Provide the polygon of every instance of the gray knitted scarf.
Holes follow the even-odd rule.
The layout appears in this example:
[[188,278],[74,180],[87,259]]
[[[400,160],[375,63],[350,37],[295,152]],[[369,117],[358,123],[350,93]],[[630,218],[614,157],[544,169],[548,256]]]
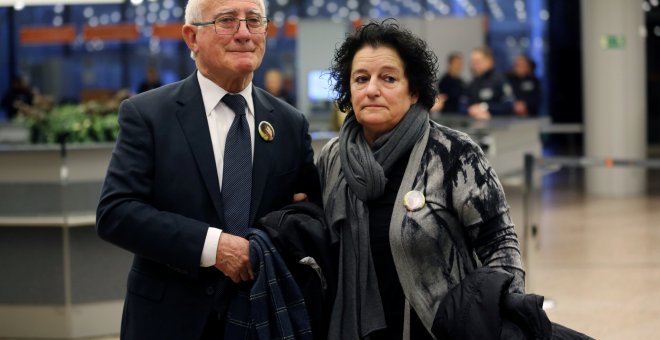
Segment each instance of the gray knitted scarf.
[[384,192],[386,181],[385,174],[402,155],[411,149],[423,134],[425,124],[428,124],[428,112],[418,104],[413,105],[394,129],[378,138],[370,148],[364,137],[362,126],[358,123],[353,112],[347,116],[339,135],[339,151],[342,171],[334,183],[331,198],[326,206],[326,218],[331,228],[339,234],[340,241],[339,272],[337,293],[332,312],[328,339],[361,339],[366,337],[372,332],[386,327],[382,304],[370,248],[368,200],[380,197]]

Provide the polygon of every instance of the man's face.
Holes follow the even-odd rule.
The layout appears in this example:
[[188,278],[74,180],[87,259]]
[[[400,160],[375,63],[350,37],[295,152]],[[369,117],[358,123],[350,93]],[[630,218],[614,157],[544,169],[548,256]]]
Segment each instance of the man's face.
[[[248,29],[245,22],[240,21],[238,30],[232,34],[216,34],[213,25],[192,28],[197,31],[191,37],[186,39],[191,50],[195,53],[197,66],[203,74],[218,83],[225,79],[230,80],[251,77],[253,72],[260,66],[265,52],[266,33],[251,33]],[[202,0],[201,9],[203,16],[202,21],[210,21],[220,17],[228,16],[240,19],[255,17],[264,17],[264,8],[261,0]]]
[[471,68],[475,76],[479,76],[491,69],[493,64],[492,60],[479,51],[474,51],[471,55]]

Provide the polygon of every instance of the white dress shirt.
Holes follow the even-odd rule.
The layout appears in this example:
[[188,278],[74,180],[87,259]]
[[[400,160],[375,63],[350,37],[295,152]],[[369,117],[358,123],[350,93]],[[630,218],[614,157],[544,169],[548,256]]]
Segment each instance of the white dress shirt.
[[[220,191],[222,190],[223,168],[223,162],[226,139],[235,115],[233,111],[221,100],[228,92],[217,85],[197,71],[197,75],[199,83],[211,138]],[[209,226],[204,245],[200,262],[200,266],[205,267],[209,267],[215,265],[216,261],[216,254],[219,240],[222,230],[214,227]],[[246,111],[246,117],[249,127],[252,152],[252,157],[254,157],[255,120],[254,109],[254,105],[252,97],[252,83],[250,82],[247,87],[238,93],[243,96],[247,104]]]

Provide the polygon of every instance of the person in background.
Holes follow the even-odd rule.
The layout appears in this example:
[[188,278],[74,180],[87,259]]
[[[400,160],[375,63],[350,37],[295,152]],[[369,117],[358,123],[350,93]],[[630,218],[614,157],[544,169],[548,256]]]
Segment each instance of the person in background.
[[339,134],[324,146],[318,160],[326,219],[329,228],[339,234],[340,247],[338,288],[330,323],[329,339],[432,339],[433,328],[436,311],[448,292],[479,267],[484,266],[508,278],[509,282],[501,291],[524,293],[524,276],[518,242],[502,186],[480,147],[465,134],[437,124],[429,119],[429,111],[436,99],[437,59],[425,42],[391,20],[366,24],[349,36],[336,50],[331,68],[339,109],[348,113]]
[[[302,113],[253,84],[254,71],[261,65],[265,52],[268,21],[263,0],[188,0],[182,34],[198,69],[185,79],[129,98],[122,103],[119,110],[120,132],[111,158],[97,210],[97,231],[100,237],[134,254],[132,266],[129,273],[121,327],[121,339],[236,339],[236,327],[259,326],[236,322],[227,311],[248,306],[231,303],[249,295],[254,277],[250,244],[245,235],[257,219],[296,201],[320,202],[320,185],[314,161],[307,120]],[[261,137],[258,128],[264,125],[272,126],[272,139]]]
[[146,91],[160,87],[162,84],[160,81],[159,77],[158,72],[155,68],[149,68],[147,71],[145,79],[140,85],[138,89],[138,93],[146,92]]
[[438,91],[439,93],[435,104],[431,109],[432,112],[439,111],[447,113],[456,113],[460,112],[460,101],[464,95],[466,85],[461,76],[463,68],[463,56],[458,52],[453,52],[448,56],[447,63],[447,68],[445,73],[440,80],[438,86]]
[[32,105],[34,99],[34,95],[28,84],[27,80],[25,78],[18,76],[13,76],[10,87],[3,97],[1,102],[2,108],[6,111],[8,120],[15,118],[18,112],[18,106],[21,104]]
[[517,117],[534,117],[538,116],[541,102],[541,92],[540,81],[535,74],[535,62],[526,55],[521,54],[516,57],[513,64],[512,71],[508,76],[508,81],[512,88],[515,99],[513,110]]
[[473,118],[480,120],[487,120],[494,116],[512,115],[514,98],[510,85],[507,82],[505,77],[494,69],[494,59],[492,51],[486,47],[481,47],[473,50],[470,57],[471,63],[471,69],[473,73],[473,78],[467,87],[465,101],[467,106],[464,110]]
[[284,81],[282,73],[276,69],[269,69],[264,76],[264,88],[272,95],[288,103],[293,106],[295,106],[295,101],[292,96],[288,93],[284,87]]

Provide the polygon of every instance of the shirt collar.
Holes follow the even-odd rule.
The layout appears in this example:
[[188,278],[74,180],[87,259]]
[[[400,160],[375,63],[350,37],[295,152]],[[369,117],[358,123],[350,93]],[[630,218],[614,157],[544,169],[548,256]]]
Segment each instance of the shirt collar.
[[[207,78],[198,70],[197,73],[198,81],[200,86],[202,97],[206,115],[209,116],[222,98],[229,92],[219,86]],[[250,82],[243,90],[237,93],[243,96],[246,101],[248,109],[248,114],[254,115],[254,105],[252,97],[252,82]]]

